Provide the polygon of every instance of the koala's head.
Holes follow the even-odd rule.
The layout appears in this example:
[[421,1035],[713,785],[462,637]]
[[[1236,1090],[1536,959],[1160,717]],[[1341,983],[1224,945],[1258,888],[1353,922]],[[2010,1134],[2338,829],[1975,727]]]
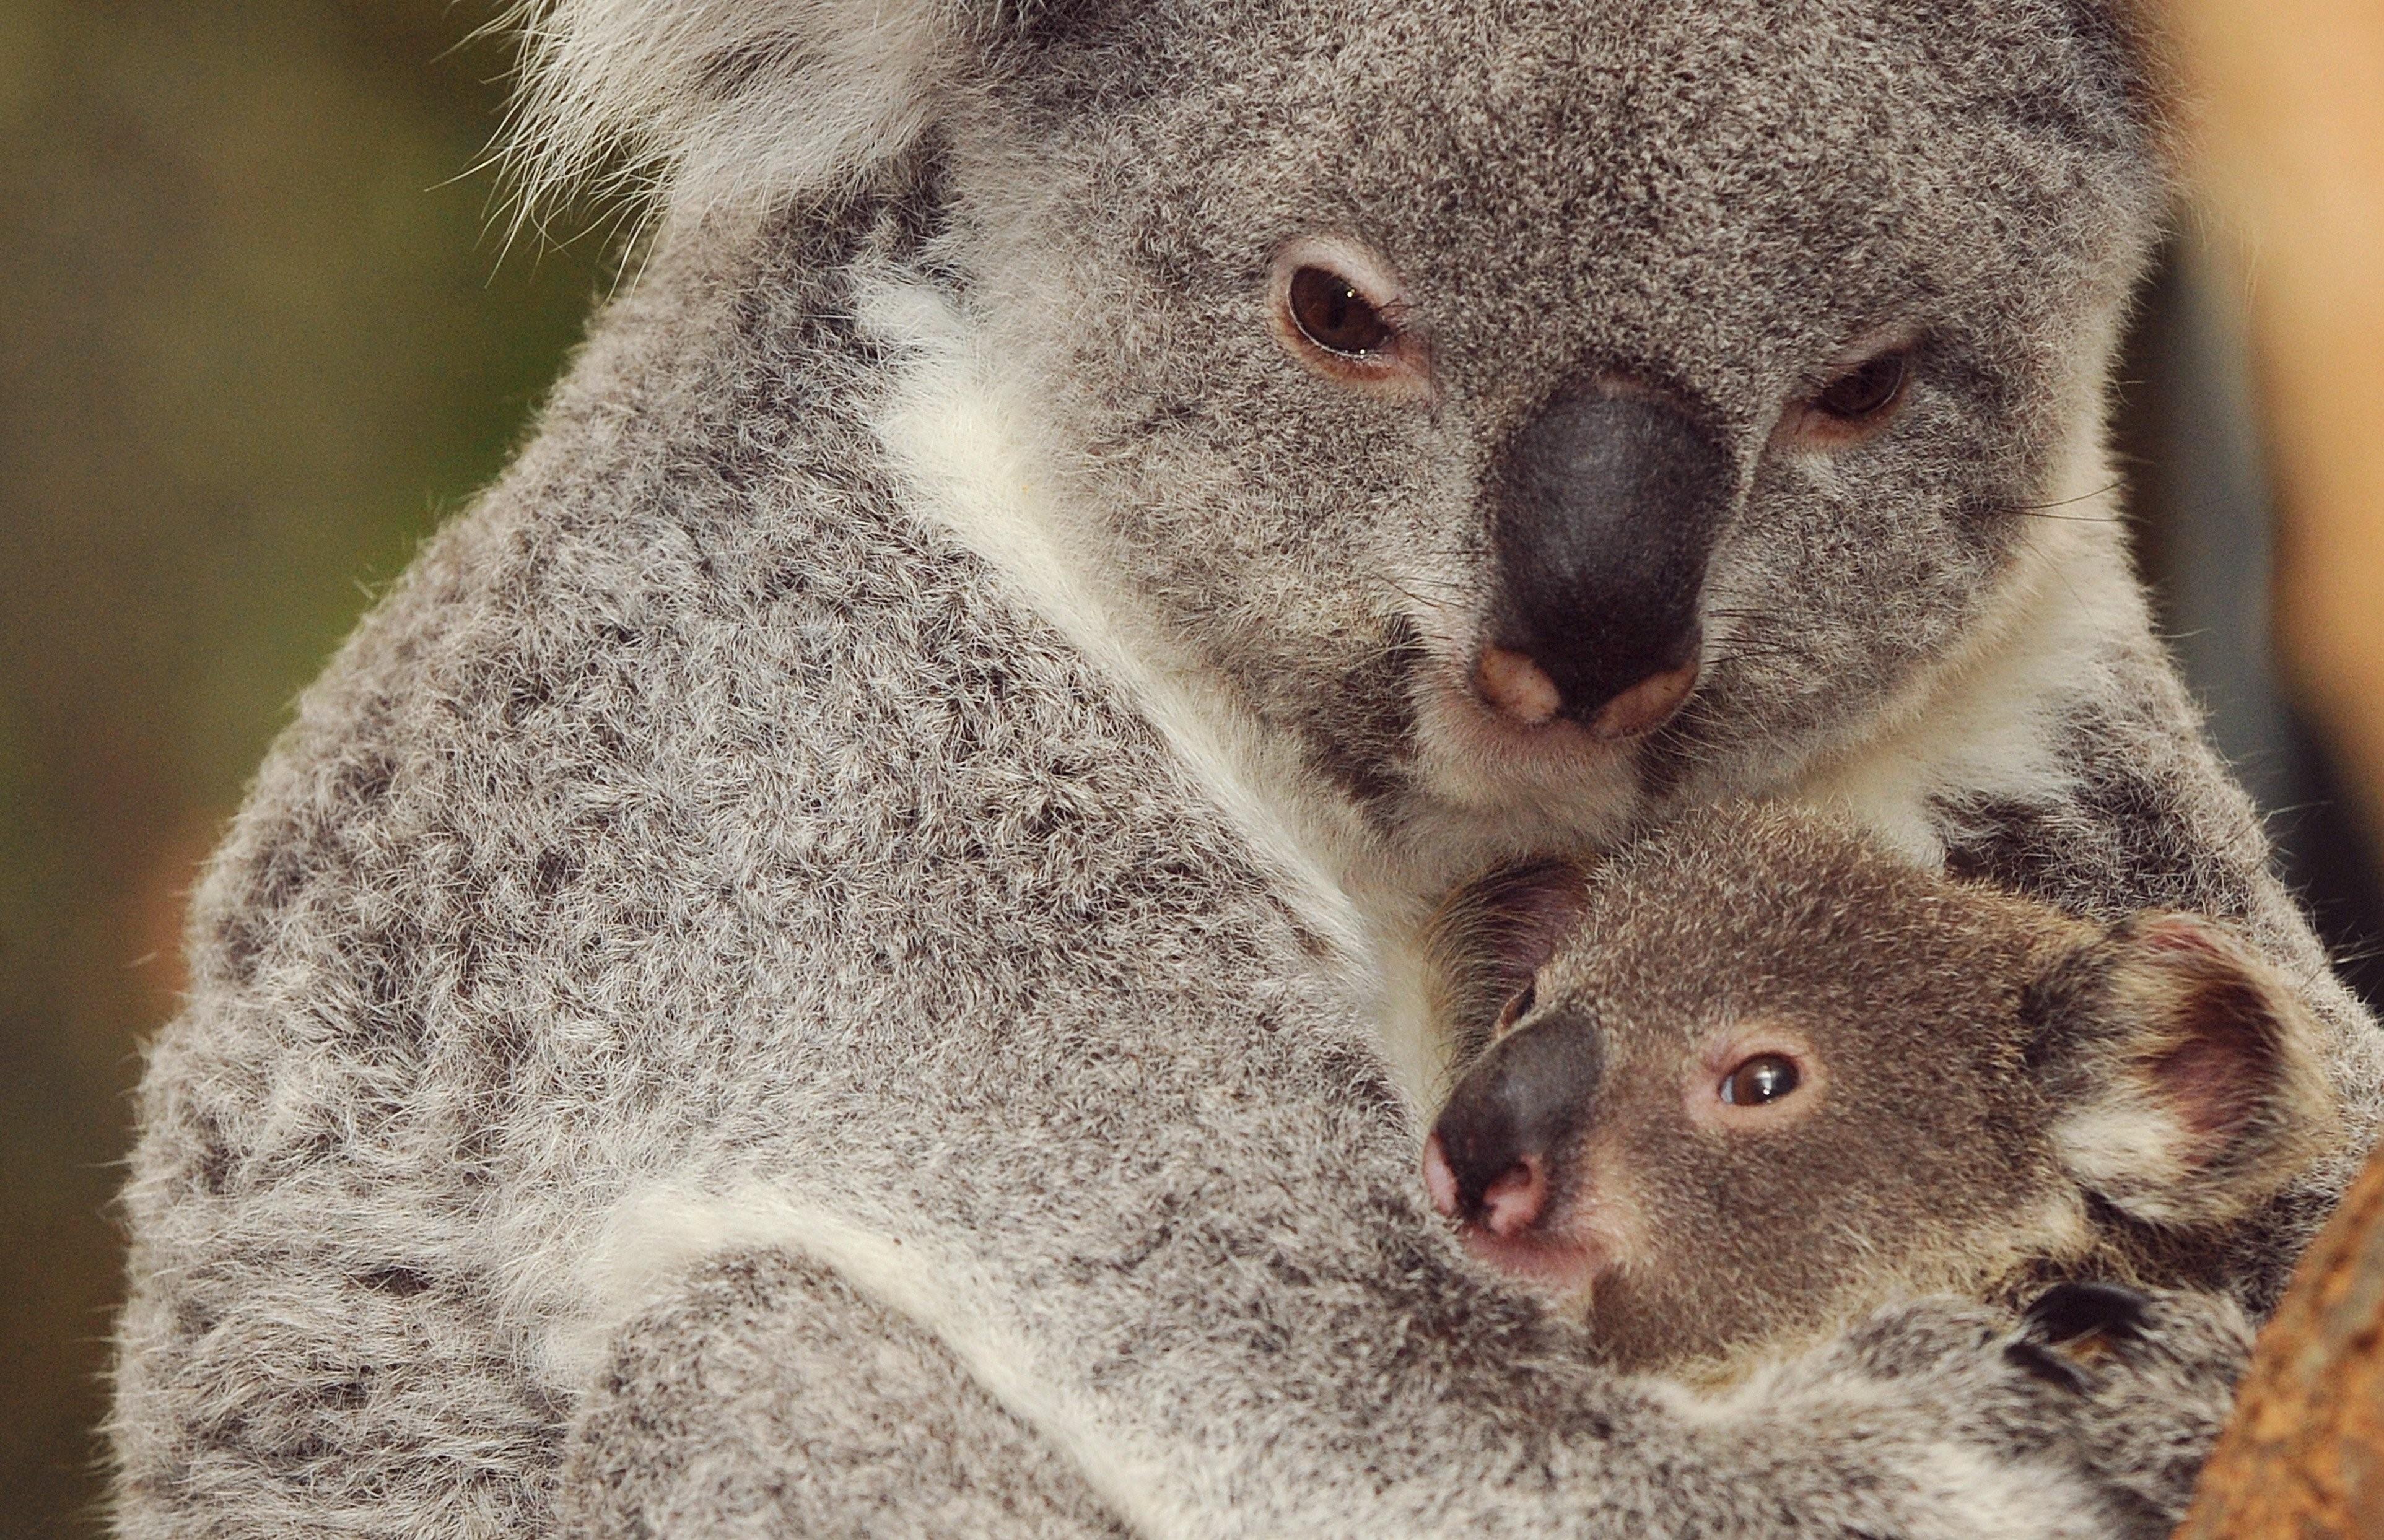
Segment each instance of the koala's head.
[[1510,842],[1610,834],[1634,811],[1773,779],[1845,731],[1988,609],[2057,482],[2092,446],[2110,335],[2162,202],[2151,72],[2124,0],[1437,1],[1366,8],[1306,0],[1070,0],[1012,8],[928,0],[553,0],[532,8],[532,143],[562,172],[613,133],[631,136],[689,200],[735,190],[812,192],[912,146],[937,161],[934,267],[983,324],[984,354],[1025,383],[1040,443],[1112,579],[1385,828],[1507,818]]
[[1905,866],[1830,823],[1772,808],[1656,837],[1583,879],[1577,928],[1508,1006],[1496,1040],[1457,1086],[1427,1147],[1426,1180],[1478,1255],[1584,1308],[1603,1348],[1631,1366],[1724,1365],[1802,1340],[1900,1295],[1940,1290],[1995,1298],[2067,1273],[2163,1284],[2219,1231],[2281,1190],[2335,1135],[2333,1103],[2316,1059],[2316,1031],[2284,982],[2208,920],[2154,913],[2107,927]]

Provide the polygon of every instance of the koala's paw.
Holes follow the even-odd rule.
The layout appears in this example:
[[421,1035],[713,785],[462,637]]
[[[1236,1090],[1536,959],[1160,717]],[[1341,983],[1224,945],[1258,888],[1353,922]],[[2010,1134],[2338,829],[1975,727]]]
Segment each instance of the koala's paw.
[[2006,1360],[2030,1375],[2084,1397],[2095,1384],[2083,1360],[2113,1344],[2136,1340],[2144,1325],[2152,1297],[2124,1285],[2075,1282],[2055,1285],[2042,1295],[2023,1311],[2024,1333],[2003,1348]]
[[1840,1495],[1825,1526],[1844,1533],[1895,1535],[1900,1540],[2156,1540],[2157,1533],[2135,1524],[2130,1506],[2106,1492],[2080,1451],[2080,1422],[2087,1396],[2064,1376],[2048,1377],[2008,1351],[2030,1329],[2015,1313],[1971,1300],[1936,1297],[1912,1300],[1875,1312],[1768,1382],[1782,1445]]
[[2067,1285],[2050,1291],[2021,1316],[1968,1300],[1928,1298],[1888,1308],[1859,1323],[1793,1371],[1825,1418],[1848,1426],[1849,1409],[1862,1407],[1869,1457],[1895,1472],[1896,1504],[1882,1531],[1864,1523],[1845,1527],[1901,1534],[2164,1540],[2185,1506],[2201,1461],[2231,1408],[2231,1388],[2244,1363],[2250,1335],[2232,1301],[2202,1295],[2146,1294],[2104,1285]]
[[2254,1332],[2230,1298],[2194,1292],[2142,1293],[2107,1285],[2068,1284],[2055,1286],[2030,1307],[2021,1335],[2005,1348],[2012,1362],[2073,1394],[2081,1455],[2099,1486],[2142,1516],[2142,1524],[2164,1534],[2182,1517],[2202,1464],[2232,1410],[2235,1386],[2248,1361]]

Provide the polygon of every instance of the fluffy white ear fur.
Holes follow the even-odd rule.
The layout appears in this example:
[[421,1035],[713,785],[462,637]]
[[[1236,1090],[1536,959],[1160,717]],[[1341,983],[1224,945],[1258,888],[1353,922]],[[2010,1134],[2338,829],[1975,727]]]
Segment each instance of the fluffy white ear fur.
[[2055,1149],[2074,1178],[2139,1219],[2165,1226],[2229,1223],[2279,1191],[2341,1136],[2334,1097],[2321,1064],[2321,1030],[2275,969],[2216,924],[2191,914],[2146,913],[2125,922],[2112,933],[2096,1016],[2075,1050],[2090,1094],[2054,1127]]
[[769,200],[839,183],[908,144],[925,122],[940,92],[963,77],[975,7],[954,0],[520,0],[507,19],[522,35],[521,85],[504,152],[528,210],[561,191],[592,180],[652,192],[674,210],[726,201]]

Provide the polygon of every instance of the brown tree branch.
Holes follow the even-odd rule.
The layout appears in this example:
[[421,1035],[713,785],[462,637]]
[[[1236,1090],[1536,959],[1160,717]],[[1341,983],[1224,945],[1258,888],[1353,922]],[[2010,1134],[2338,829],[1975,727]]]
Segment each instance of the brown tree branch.
[[2174,1540],[2384,1540],[2384,1154],[2377,1156],[2307,1255],[2275,1317],[2262,1333],[2231,1422],[2203,1474],[2194,1504]]

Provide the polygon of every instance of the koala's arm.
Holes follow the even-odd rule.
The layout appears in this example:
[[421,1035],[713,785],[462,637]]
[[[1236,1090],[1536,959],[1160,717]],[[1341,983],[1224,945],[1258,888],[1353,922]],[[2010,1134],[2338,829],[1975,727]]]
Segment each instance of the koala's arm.
[[861,1296],[825,1266],[766,1249],[715,1259],[617,1331],[603,1367],[575,1420],[557,1490],[562,1530],[596,1540],[657,1535],[858,1537],[970,1536],[976,1540],[1121,1540],[1127,1533],[1057,1449],[996,1402],[932,1336]]
[[[1538,1363],[1535,1391],[1486,1431],[1475,1408],[1452,1407],[1439,1428],[1376,1426],[1364,1451],[1332,1452],[1358,1430],[1322,1427],[1347,1410],[1327,1387],[1277,1385],[1272,1412],[1233,1414],[1196,1441],[1134,1456],[1132,1396],[1126,1384],[1022,1382],[1032,1351],[987,1368],[1039,1426],[1002,1405],[935,1335],[818,1262],[766,1248],[716,1257],[622,1326],[574,1429],[558,1489],[564,1528],[599,1539],[655,1534],[1084,1537],[1313,1534],[1844,1534],[2009,1536],[2163,1534],[2182,1511],[2201,1455],[2224,1417],[2248,1335],[2229,1303],[2156,1300],[2138,1331],[2088,1369],[2031,1347],[1995,1311],[1956,1301],[1926,1301],[1885,1310],[1842,1338],[1715,1401],[1657,1382],[1614,1382],[1571,1360]],[[1182,1410],[1215,1408],[1195,1383],[1160,1385]],[[1408,1394],[1393,1394],[1370,1422],[1431,1412]]]

